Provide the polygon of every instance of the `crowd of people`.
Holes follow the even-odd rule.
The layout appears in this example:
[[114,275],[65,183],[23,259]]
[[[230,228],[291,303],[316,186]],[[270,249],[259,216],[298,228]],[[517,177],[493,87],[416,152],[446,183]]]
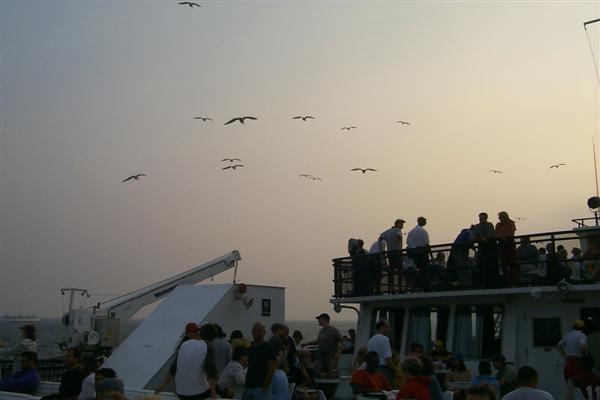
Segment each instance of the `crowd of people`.
[[393,226],[382,232],[367,250],[362,239],[349,239],[348,251],[352,260],[353,294],[358,295],[381,293],[382,279],[385,274],[388,293],[399,293],[416,289],[428,291],[439,285],[467,288],[475,287],[493,288],[505,285],[512,286],[531,283],[536,281],[555,284],[563,279],[576,280],[600,280],[600,239],[591,237],[584,253],[577,247],[572,247],[570,256],[563,245],[557,245],[552,241],[538,249],[528,236],[521,237],[517,244],[515,223],[505,211],[500,211],[495,227],[488,219],[488,214],[483,212],[478,215],[479,222],[461,230],[452,244],[447,259],[445,252],[439,251],[434,256],[426,228],[427,218],[418,216],[416,226],[406,234],[406,247],[403,242],[404,219],[396,219]]
[[[337,378],[340,354],[355,354],[350,384],[355,395],[397,390],[396,399],[442,400],[444,391],[451,390],[456,400],[552,400],[550,393],[537,389],[538,376],[536,370],[524,365],[515,373],[503,354],[479,361],[476,371],[472,372],[466,365],[462,354],[448,352],[440,339],[435,341],[430,352],[426,355],[422,344],[412,342],[405,357],[392,350],[391,327],[387,320],[376,322],[376,332],[368,341],[365,347],[355,349],[355,331],[351,329],[345,337],[330,322],[330,315],[323,313],[316,317],[320,328],[316,340],[306,341],[300,331],[291,332],[284,323],[271,324],[269,338],[265,326],[257,321],[252,327],[252,340],[246,339],[240,330],[234,330],[228,337],[218,324],[188,322],[174,351],[168,374],[153,395],[144,395],[144,400],[157,400],[163,391],[171,390],[182,400],[199,400],[211,398],[239,398],[246,400],[318,400],[319,378]],[[69,348],[64,353],[65,370],[57,393],[44,396],[42,400],[126,400],[123,382],[114,370],[101,367],[94,355],[82,355],[79,348]],[[600,328],[582,320],[575,320],[571,330],[555,347],[565,359],[564,379],[568,384],[581,389],[584,394],[587,386],[600,387]],[[31,394],[35,393],[40,383],[40,377],[36,369],[37,360],[35,326],[22,326],[22,340],[12,351],[21,350],[21,368],[0,381],[0,390]],[[290,393],[291,383],[295,389]]]
[[547,392],[537,389],[538,377],[536,370],[528,366],[523,366],[516,372],[509,366],[504,355],[498,354],[488,359],[479,361],[477,371],[474,375],[467,367],[461,354],[448,352],[441,341],[436,340],[429,355],[424,353],[424,346],[418,343],[411,344],[407,356],[402,359],[392,350],[389,336],[391,328],[387,321],[383,320],[376,324],[377,333],[370,338],[366,347],[358,350],[359,359],[356,363],[356,369],[353,373],[351,383],[355,394],[367,393],[398,389],[397,399],[434,400],[443,400],[443,391],[452,390],[454,399],[471,400],[550,400],[554,398]]
[[[198,400],[208,398],[242,398],[248,400],[289,400],[289,383],[297,384],[296,398],[301,399],[315,399],[317,391],[315,379],[319,377],[332,377],[336,374],[338,360],[341,354],[352,354],[354,350],[355,330],[351,329],[343,337],[337,329],[329,325],[330,317],[324,313],[316,317],[321,328],[317,339],[305,342],[301,331],[294,331],[291,336],[287,325],[278,322],[270,326],[271,335],[267,338],[267,328],[258,321],[252,327],[252,337],[249,341],[239,329],[230,333],[229,340],[220,325],[207,323],[201,325],[191,322],[187,324],[175,349],[167,376],[156,390],[155,396],[166,390],[173,390],[181,400]],[[42,400],[125,400],[124,385],[113,369],[101,368],[93,355],[82,355],[79,348],[70,348],[64,352],[64,364],[66,368],[57,393],[46,396]],[[30,394],[37,392],[40,381],[37,365],[35,326],[28,325],[21,328],[23,335],[22,341],[5,352],[5,356],[21,356],[21,368],[0,381],[0,390]],[[311,345],[318,349],[315,360],[310,350]]]

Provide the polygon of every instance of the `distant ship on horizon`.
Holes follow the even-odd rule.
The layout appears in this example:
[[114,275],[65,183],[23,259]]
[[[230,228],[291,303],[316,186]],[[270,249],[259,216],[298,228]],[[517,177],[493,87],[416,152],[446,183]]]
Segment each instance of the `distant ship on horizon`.
[[38,322],[41,320],[40,319],[37,315],[33,314],[25,315],[17,314],[19,315],[5,315],[0,318],[0,321],[7,322]]

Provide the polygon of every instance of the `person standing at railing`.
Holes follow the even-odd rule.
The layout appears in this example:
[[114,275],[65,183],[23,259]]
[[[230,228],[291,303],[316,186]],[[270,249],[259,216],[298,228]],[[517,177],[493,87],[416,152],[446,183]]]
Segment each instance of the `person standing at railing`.
[[421,216],[417,220],[417,225],[407,234],[407,257],[410,257],[414,262],[419,271],[421,287],[426,291],[430,291],[430,280],[428,268],[429,260],[431,253],[429,237],[428,233],[424,228],[427,222],[426,218]]
[[499,222],[496,225],[495,232],[499,245],[499,253],[502,270],[505,278],[513,286],[517,284],[518,279],[519,269],[516,258],[516,246],[514,236],[516,229],[515,223],[509,217],[508,212],[502,211],[498,213]]
[[478,215],[479,223],[474,226],[473,231],[474,240],[478,243],[477,254],[477,260],[483,286],[486,288],[492,288],[497,286],[498,278],[498,254],[497,245],[494,237],[495,231],[493,224],[488,221],[488,213],[482,212]]
[[342,341],[342,337],[338,329],[330,325],[330,315],[323,313],[316,317],[316,318],[321,328],[318,335],[317,339],[302,344],[303,347],[306,346],[318,345],[318,352],[323,374],[327,377],[333,377],[337,371],[337,365],[342,349],[341,343]]
[[[370,278],[371,286],[370,293],[377,294],[381,294],[381,285],[382,271],[388,267],[387,259],[382,255],[385,251],[385,247],[381,248],[379,239],[378,241],[373,242],[368,251],[370,268],[369,270],[370,274]],[[385,242],[381,242],[384,246],[385,246]]]
[[[403,244],[402,240],[403,236],[402,229],[405,222],[403,219],[397,219],[392,227],[381,233],[378,240],[380,249],[384,249],[384,243],[387,250],[389,264],[388,277],[388,289],[389,293],[399,293],[402,282],[402,267],[403,261],[402,252]],[[398,282],[396,286],[396,282],[396,275],[398,278]]]

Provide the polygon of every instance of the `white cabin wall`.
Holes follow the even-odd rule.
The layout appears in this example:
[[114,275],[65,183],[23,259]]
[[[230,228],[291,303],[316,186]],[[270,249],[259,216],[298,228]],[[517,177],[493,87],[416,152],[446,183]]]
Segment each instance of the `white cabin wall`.
[[357,327],[357,336],[355,346],[355,353],[360,348],[367,345],[367,343],[370,337],[370,330],[373,323],[372,319],[373,317],[373,312],[374,308],[372,304],[364,304],[364,303],[360,305],[360,313],[358,322]]
[[[260,322],[265,325],[267,332],[266,339],[270,338],[271,334],[270,327],[274,322],[285,323],[285,288],[274,287],[247,285],[247,291],[244,295],[249,299],[254,298],[252,306],[247,310],[242,302],[235,299],[237,287],[233,286],[229,292],[224,296],[222,300],[205,318],[205,322],[218,323],[227,335],[227,340],[232,330],[241,330],[245,338],[252,340],[252,325],[256,322]],[[262,316],[262,311],[261,307],[262,299],[271,299],[271,316]]]

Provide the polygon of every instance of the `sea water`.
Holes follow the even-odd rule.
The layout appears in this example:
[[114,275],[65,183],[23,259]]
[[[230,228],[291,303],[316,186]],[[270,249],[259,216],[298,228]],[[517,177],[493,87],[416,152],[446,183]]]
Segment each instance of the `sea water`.
[[[62,352],[59,348],[59,343],[66,333],[66,329],[61,323],[61,319],[40,319],[38,322],[30,323],[36,326],[38,339],[38,353],[40,358],[49,358],[61,356]],[[19,327],[25,324],[24,322],[0,321],[0,341],[10,346],[20,341],[21,335]],[[290,336],[295,329],[301,331],[304,337],[303,341],[309,341],[314,339],[318,336],[319,327],[316,320],[291,320],[286,322],[290,329]],[[335,320],[330,323],[338,329],[342,335],[347,335],[347,331],[352,328],[356,329],[356,321]],[[121,334],[121,341],[125,339],[143,320],[131,320],[124,325]],[[251,327],[239,327],[244,331],[249,331]]]

